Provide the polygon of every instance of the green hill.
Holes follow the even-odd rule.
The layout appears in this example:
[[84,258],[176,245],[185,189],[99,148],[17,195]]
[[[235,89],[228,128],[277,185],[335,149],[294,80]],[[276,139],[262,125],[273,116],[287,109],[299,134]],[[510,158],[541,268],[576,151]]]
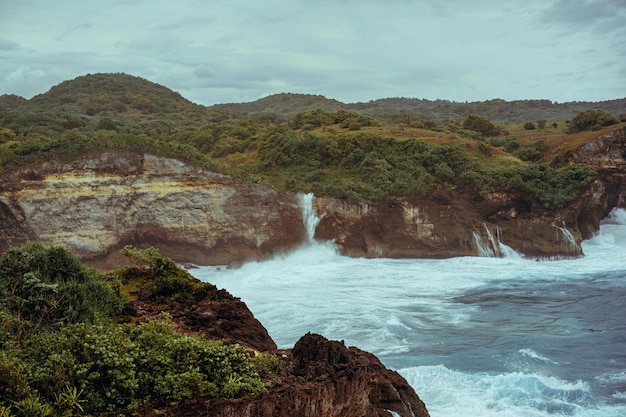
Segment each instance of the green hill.
[[33,97],[25,107],[32,110],[40,110],[60,112],[67,112],[90,116],[102,115],[139,117],[149,115],[185,117],[193,117],[205,112],[206,108],[195,104],[184,98],[179,94],[165,87],[142,78],[125,74],[88,74],[59,84],[51,88],[48,92]]
[[[66,81],[29,100],[14,96],[0,96],[0,172],[53,158],[68,162],[88,154],[109,151],[141,152],[177,158],[191,164],[230,174],[242,181],[266,184],[280,190],[300,191],[353,199],[380,200],[392,197],[429,193],[438,189],[471,189],[477,192],[518,189],[530,193],[548,207],[566,205],[593,176],[582,167],[569,167],[569,155],[577,147],[599,135],[602,131],[571,133],[567,123],[583,110],[603,108],[615,117],[626,113],[626,99],[594,103],[554,103],[547,100],[528,100],[508,102],[500,99],[471,103],[405,98],[391,98],[361,103],[347,104],[318,95],[296,94],[276,94],[248,103],[223,104],[207,107],[190,102],[174,91],[141,78],[124,74],[91,74]],[[571,173],[577,179],[572,187],[564,187]],[[592,123],[599,130],[616,128]]]

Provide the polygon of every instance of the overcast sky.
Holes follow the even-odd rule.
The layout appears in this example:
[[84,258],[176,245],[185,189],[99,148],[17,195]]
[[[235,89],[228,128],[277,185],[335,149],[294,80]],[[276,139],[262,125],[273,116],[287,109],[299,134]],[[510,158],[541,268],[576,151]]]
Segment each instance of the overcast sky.
[[62,0],[0,0],[0,94],[16,94],[28,98],[45,92],[58,83],[87,73],[122,72],[138,76],[171,88],[196,103],[205,104],[252,101],[270,94],[285,92],[319,94],[345,102],[356,102],[388,97],[438,98],[459,101],[480,101],[499,97],[506,100],[543,98],[555,101],[596,101],[626,97],[626,0],[169,0]]

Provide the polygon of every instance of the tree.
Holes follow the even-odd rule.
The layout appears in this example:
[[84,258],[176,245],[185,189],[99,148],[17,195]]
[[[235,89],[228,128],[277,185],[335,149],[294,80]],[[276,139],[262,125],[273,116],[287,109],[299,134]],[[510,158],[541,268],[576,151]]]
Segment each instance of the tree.
[[617,119],[609,113],[601,109],[590,109],[578,113],[571,122],[567,133],[575,133],[590,130],[598,130],[603,127],[613,125],[618,123]]
[[499,129],[485,117],[473,114],[469,114],[463,122],[462,127],[465,129],[470,130],[481,133],[485,136],[495,136],[499,134]]

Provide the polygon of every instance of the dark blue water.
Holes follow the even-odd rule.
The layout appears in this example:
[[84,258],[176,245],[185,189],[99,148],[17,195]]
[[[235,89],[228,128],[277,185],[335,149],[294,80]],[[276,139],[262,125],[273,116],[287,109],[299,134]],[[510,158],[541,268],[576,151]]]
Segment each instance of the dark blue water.
[[623,417],[626,412],[626,211],[618,211],[602,226],[600,235],[584,244],[585,257],[577,260],[537,261],[518,258],[458,258],[446,260],[405,260],[344,258],[336,254],[332,245],[312,243],[287,256],[262,263],[249,263],[238,269],[203,268],[195,272],[198,277],[210,281],[242,298],[267,328],[280,347],[291,347],[306,331],[317,332],[373,352],[388,366],[398,370],[412,385],[427,405],[432,417],[473,416],[538,416]]

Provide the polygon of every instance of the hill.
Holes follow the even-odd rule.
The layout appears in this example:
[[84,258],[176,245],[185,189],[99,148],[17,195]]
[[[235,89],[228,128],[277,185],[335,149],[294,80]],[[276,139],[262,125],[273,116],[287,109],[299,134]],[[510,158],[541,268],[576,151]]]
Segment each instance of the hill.
[[497,99],[480,102],[456,102],[445,100],[429,100],[413,98],[388,98],[359,103],[344,103],[321,96],[312,95],[283,93],[269,96],[249,103],[236,103],[215,105],[210,108],[240,113],[258,114],[263,113],[276,113],[287,116],[315,109],[322,109],[326,111],[348,110],[391,122],[403,120],[409,117],[416,120],[434,119],[439,121],[448,120],[459,121],[471,114],[478,114],[496,122],[505,123],[518,123],[543,119],[550,121],[563,121],[572,119],[578,112],[593,108],[602,109],[616,116],[626,113],[626,98],[599,102],[578,102],[558,103],[547,100],[526,100],[508,101]]
[[549,121],[563,121],[572,119],[578,112],[592,108],[602,109],[616,116],[626,113],[626,98],[599,102],[574,102],[558,103],[547,100],[524,100],[508,101],[497,99],[479,102],[457,102],[446,100],[430,100],[404,97],[386,98],[358,103],[345,103],[319,95],[287,93],[274,94],[251,102],[218,104],[207,107],[193,103],[170,89],[139,77],[121,73],[108,74],[89,74],[65,81],[53,87],[47,92],[36,96],[29,100],[13,95],[0,95],[0,110],[42,111],[91,116],[101,116],[135,118],[159,118],[221,121],[228,119],[237,119],[247,116],[283,120],[299,113],[320,109],[331,112],[346,110],[371,116],[391,123],[411,118],[417,120],[432,119],[440,121],[447,120],[460,121],[470,114],[478,114],[500,123],[517,123],[542,119]]
[[[598,123],[597,130],[570,134],[567,123],[578,111],[603,106],[615,115],[626,113],[626,99],[595,103],[554,103],[547,100],[505,101],[500,99],[474,103],[395,98],[348,104],[317,95],[295,94],[277,94],[248,103],[233,103],[206,107],[192,103],[168,88],[141,78],[123,74],[90,74],[66,81],[29,100],[13,96],[0,96],[0,172],[53,158],[66,162],[97,152],[126,151],[176,158],[188,163],[231,175],[241,181],[266,184],[276,189],[371,201],[397,196],[424,194],[443,188],[471,189],[481,192],[506,189],[524,189],[547,206],[563,206],[573,199],[591,177],[570,167],[572,150],[614,127]],[[550,192],[567,177],[578,172],[576,181],[558,195]],[[537,128],[526,129],[523,122],[536,122]]]

